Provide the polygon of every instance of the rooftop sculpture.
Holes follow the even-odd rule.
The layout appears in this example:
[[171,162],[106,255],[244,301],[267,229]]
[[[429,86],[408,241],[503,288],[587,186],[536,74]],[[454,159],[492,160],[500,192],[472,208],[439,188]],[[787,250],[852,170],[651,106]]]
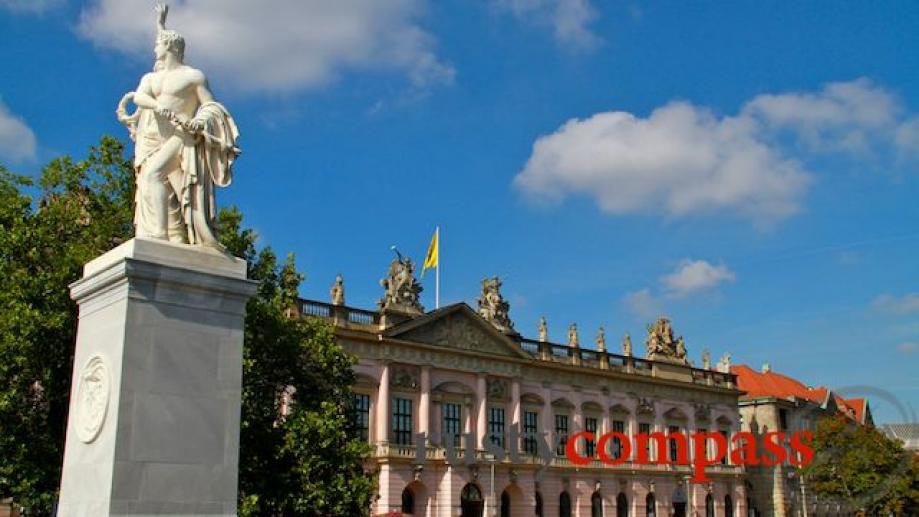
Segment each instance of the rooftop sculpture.
[[509,304],[503,297],[500,291],[502,283],[499,277],[495,276],[494,277],[483,279],[481,291],[478,301],[478,313],[497,328],[503,332],[514,333],[514,326],[509,316]]
[[396,257],[391,263],[386,277],[379,281],[384,290],[384,295],[379,302],[381,310],[415,315],[424,313],[424,309],[420,302],[420,293],[424,290],[414,276],[415,263],[409,258],[404,257],[396,250]]
[[579,347],[579,340],[576,322],[569,325],[568,334],[568,345],[575,348]]
[[330,289],[330,296],[332,305],[340,306],[345,304],[345,293],[344,289],[343,276],[340,274],[338,274],[335,279],[334,283]]
[[679,364],[688,365],[687,352],[682,336],[675,338],[673,332],[670,322],[667,318],[661,317],[653,324],[648,326],[648,336],[646,340],[647,350],[647,358],[653,360],[657,360],[675,363]]

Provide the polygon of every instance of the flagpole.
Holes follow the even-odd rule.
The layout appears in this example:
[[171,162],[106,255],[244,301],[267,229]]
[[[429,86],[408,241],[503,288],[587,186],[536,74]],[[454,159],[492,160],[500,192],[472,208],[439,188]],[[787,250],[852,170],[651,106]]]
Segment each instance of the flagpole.
[[437,250],[438,256],[436,272],[435,281],[435,309],[439,309],[440,305],[440,245],[439,226],[436,227]]

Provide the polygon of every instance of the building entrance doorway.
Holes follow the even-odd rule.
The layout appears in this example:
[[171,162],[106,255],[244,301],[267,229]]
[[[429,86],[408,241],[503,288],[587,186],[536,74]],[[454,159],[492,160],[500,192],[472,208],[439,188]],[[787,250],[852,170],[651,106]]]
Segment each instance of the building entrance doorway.
[[475,484],[469,483],[461,490],[461,517],[483,517],[484,503],[480,489]]
[[674,517],[686,517],[686,503],[678,503],[674,502],[673,505]]
[[673,511],[672,515],[675,517],[686,517],[686,509],[688,500],[686,491],[682,485],[679,485],[674,491],[672,495]]

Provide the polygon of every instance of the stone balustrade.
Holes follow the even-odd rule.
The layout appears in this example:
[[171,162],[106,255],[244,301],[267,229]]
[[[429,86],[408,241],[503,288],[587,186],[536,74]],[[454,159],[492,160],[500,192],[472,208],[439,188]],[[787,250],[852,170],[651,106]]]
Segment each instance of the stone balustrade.
[[[511,335],[512,339],[535,360],[565,364],[585,368],[608,370],[614,372],[653,377],[660,377],[702,385],[730,388],[736,388],[736,375],[729,373],[652,360],[542,341]],[[310,300],[300,299],[297,308],[300,315],[317,317],[328,320],[339,327],[370,331],[379,331],[384,322],[381,312]]]

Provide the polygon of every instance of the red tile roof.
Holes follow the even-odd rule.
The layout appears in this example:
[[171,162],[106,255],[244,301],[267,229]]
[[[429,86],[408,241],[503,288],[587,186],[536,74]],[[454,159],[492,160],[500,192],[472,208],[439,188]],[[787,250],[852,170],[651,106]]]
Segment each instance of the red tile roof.
[[[829,389],[825,387],[810,387],[795,379],[772,371],[761,372],[746,365],[740,364],[731,367],[731,373],[737,375],[738,388],[746,392],[740,399],[749,399],[765,397],[773,397],[785,399],[792,398],[804,399],[823,406],[828,400]],[[867,404],[866,400],[861,398],[845,399],[833,394],[834,401],[841,411],[847,416],[860,423],[864,423]]]
[[866,400],[862,398],[844,399],[840,397],[836,397],[836,401],[840,407],[845,407],[849,416],[860,423],[865,423],[865,410],[867,406]]
[[738,376],[738,389],[748,392],[740,398],[774,397],[781,398],[795,397],[810,400],[818,404],[824,403],[827,395],[827,387],[811,388],[793,378],[772,371],[761,372],[746,365],[740,364],[731,367],[731,372]]

